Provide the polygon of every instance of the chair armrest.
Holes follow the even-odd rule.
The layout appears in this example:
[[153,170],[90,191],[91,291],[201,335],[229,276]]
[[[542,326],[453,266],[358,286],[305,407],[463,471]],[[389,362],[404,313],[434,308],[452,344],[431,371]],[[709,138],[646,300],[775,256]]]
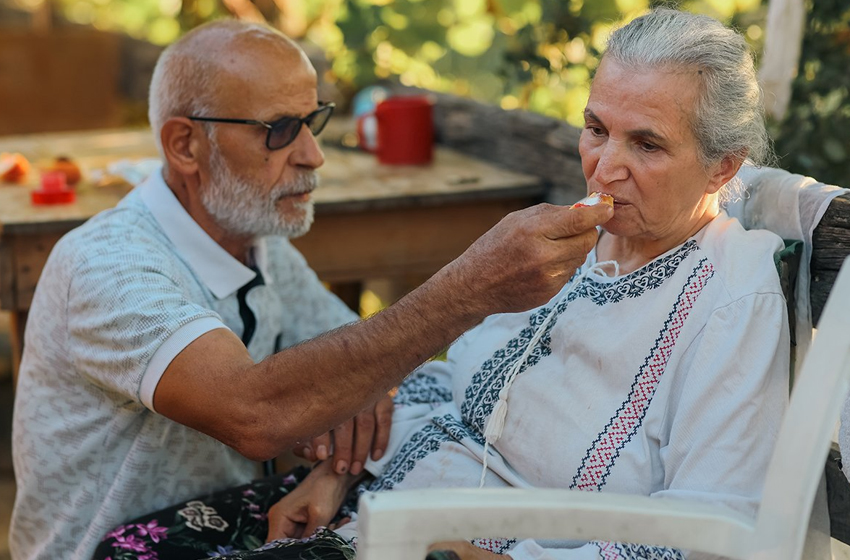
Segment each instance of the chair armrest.
[[365,494],[360,500],[359,515],[358,560],[424,559],[429,544],[441,541],[504,537],[617,541],[697,550],[733,558],[745,558],[752,549],[755,521],[727,508],[698,502],[556,489],[511,489],[476,490],[436,489]]

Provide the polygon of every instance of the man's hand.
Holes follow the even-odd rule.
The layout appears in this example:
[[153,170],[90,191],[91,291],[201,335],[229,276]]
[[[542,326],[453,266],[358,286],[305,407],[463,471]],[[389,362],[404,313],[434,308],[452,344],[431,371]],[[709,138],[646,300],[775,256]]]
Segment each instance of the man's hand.
[[597,240],[596,227],[612,217],[614,211],[606,205],[572,209],[566,207],[541,204],[536,206],[509,214],[480,238],[462,255],[441,271],[445,284],[455,291],[456,301],[474,313],[482,314],[523,311],[544,304],[556,295],[583,262]]
[[317,527],[328,525],[339,509],[349,488],[357,479],[351,475],[338,475],[333,472],[328,462],[324,462],[318,465],[301,484],[270,508],[268,515],[269,530],[266,542],[283,538],[304,538],[310,536]]
[[[442,551],[453,552],[459,560],[509,560],[512,558],[508,555],[499,555],[479,548],[467,541],[454,541],[448,542],[435,543],[429,547],[429,558],[432,558],[431,553],[438,551]],[[444,555],[450,558],[450,555]]]
[[337,474],[349,472],[353,475],[360,474],[366,461],[371,454],[372,460],[378,460],[384,455],[388,442],[392,420],[393,406],[392,398],[388,395],[377,402],[374,407],[370,407],[360,413],[354,418],[344,423],[333,430],[315,438],[305,445],[294,449],[294,454],[311,461],[328,460]]
[[[424,284],[378,314],[285,349],[256,364],[241,341],[231,330],[220,328],[203,334],[183,349],[165,369],[154,394],[154,407],[161,415],[215,438],[248,458],[261,461],[281,454],[306,438],[333,429],[402,381],[403,377],[492,313],[523,311],[544,304],[557,294],[585,259],[597,238],[595,226],[611,218],[612,210],[606,205],[572,209],[545,204],[510,214]],[[355,450],[372,447],[377,452],[387,440],[380,429],[368,444],[358,443],[356,433],[351,445],[357,458],[366,454]],[[220,387],[229,388],[224,399]]]

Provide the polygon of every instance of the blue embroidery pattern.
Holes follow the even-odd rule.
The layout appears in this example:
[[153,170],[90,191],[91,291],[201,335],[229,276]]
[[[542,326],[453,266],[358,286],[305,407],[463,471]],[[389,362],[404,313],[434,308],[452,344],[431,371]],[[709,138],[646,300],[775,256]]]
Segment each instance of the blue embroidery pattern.
[[399,386],[398,392],[393,400],[396,405],[431,404],[435,404],[451,402],[453,397],[451,389],[442,385],[435,375],[422,372],[415,372]]
[[589,298],[598,305],[602,305],[619,302],[626,298],[633,298],[640,297],[644,292],[658,288],[670,277],[675,273],[679,266],[698,246],[695,240],[689,240],[673,253],[657,260],[611,284],[602,284],[589,279],[579,287],[580,296]]
[[679,550],[671,548],[619,543],[593,541],[592,544],[599,548],[600,556],[605,560],[685,560],[684,556]]
[[382,474],[369,485],[368,491],[374,492],[392,489],[403,481],[407,474],[413,470],[417,463],[432,453],[436,452],[444,442],[451,441],[459,442],[465,437],[473,437],[477,436],[462,422],[448,414],[443,416],[432,418],[432,423],[426,426],[414,434],[401,448]]
[[[604,284],[585,278],[580,286],[557,304],[554,309],[544,307],[529,316],[529,327],[525,328],[503,348],[496,351],[492,357],[484,362],[466,389],[461,407],[462,419],[483,435],[486,422],[494,407],[504,383],[507,371],[521,356],[537,329],[551,313],[562,314],[571,302],[580,297],[588,298],[599,306],[641,296],[644,292],[658,288],[674,274],[685,258],[698,248],[696,240],[689,240],[673,253],[657,260],[611,284]],[[550,322],[537,347],[533,349],[526,362],[520,366],[519,375],[551,353],[551,330],[557,321],[557,316],[555,321]]]

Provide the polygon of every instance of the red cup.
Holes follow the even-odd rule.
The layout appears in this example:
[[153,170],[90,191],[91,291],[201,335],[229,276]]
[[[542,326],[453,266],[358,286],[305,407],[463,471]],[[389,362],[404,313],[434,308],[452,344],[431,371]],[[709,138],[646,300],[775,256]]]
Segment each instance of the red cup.
[[65,173],[57,171],[51,171],[42,173],[41,182],[41,188],[30,192],[31,202],[36,205],[40,205],[63,204],[75,202],[75,191],[68,187]]
[[[387,99],[376,106],[374,117],[377,124],[377,138],[376,147],[373,151],[377,156],[380,163],[388,165],[427,165],[433,160],[433,100],[427,96],[401,96]],[[360,127],[368,125],[365,120],[361,120]],[[368,115],[362,119],[369,119]]]

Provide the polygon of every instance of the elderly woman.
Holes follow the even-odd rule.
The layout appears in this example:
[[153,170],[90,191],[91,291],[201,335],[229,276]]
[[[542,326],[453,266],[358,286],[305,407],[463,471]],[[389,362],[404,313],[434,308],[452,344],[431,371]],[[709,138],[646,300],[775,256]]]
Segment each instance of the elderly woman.
[[[787,399],[789,339],[785,303],[772,260],[782,241],[766,231],[746,231],[720,209],[720,197],[745,159],[764,160],[769,152],[752,58],[744,39],[711,18],[659,9],[614,32],[593,81],[579,147],[588,189],[614,196],[615,216],[603,226],[598,242],[571,282],[550,303],[529,312],[491,316],[452,345],[446,362],[429,362],[405,382],[398,392],[390,448],[383,459],[366,465],[375,478],[368,486],[373,491],[435,487],[550,487],[698,499],[754,514],[759,502],[765,471]],[[694,556],[683,551],[615,543],[539,542],[507,538],[442,544],[464,560],[508,556],[514,559],[681,558]],[[350,482],[320,467],[270,511],[270,538],[297,537],[332,519]],[[337,529],[341,536],[354,537],[356,521]]]
[[[659,9],[614,32],[593,81],[579,146],[587,189],[614,196],[615,216],[603,226],[598,243],[572,281],[546,306],[524,313],[492,316],[452,345],[446,363],[430,362],[400,387],[389,455],[366,468],[376,476],[370,490],[483,486],[552,487],[706,500],[754,515],[759,502],[765,471],[787,399],[789,341],[785,305],[772,259],[782,242],[770,232],[746,231],[720,208],[720,197],[745,159],[763,160],[769,152],[752,58],[743,37],[709,17]],[[507,556],[520,559],[683,558],[687,554],[677,550],[610,543],[544,543],[506,539],[440,545],[454,550],[463,560]],[[307,512],[307,504],[326,503],[317,496],[332,494],[335,479],[317,474],[276,507],[270,537],[297,533],[299,523],[323,522]],[[353,523],[338,531],[348,536]]]

